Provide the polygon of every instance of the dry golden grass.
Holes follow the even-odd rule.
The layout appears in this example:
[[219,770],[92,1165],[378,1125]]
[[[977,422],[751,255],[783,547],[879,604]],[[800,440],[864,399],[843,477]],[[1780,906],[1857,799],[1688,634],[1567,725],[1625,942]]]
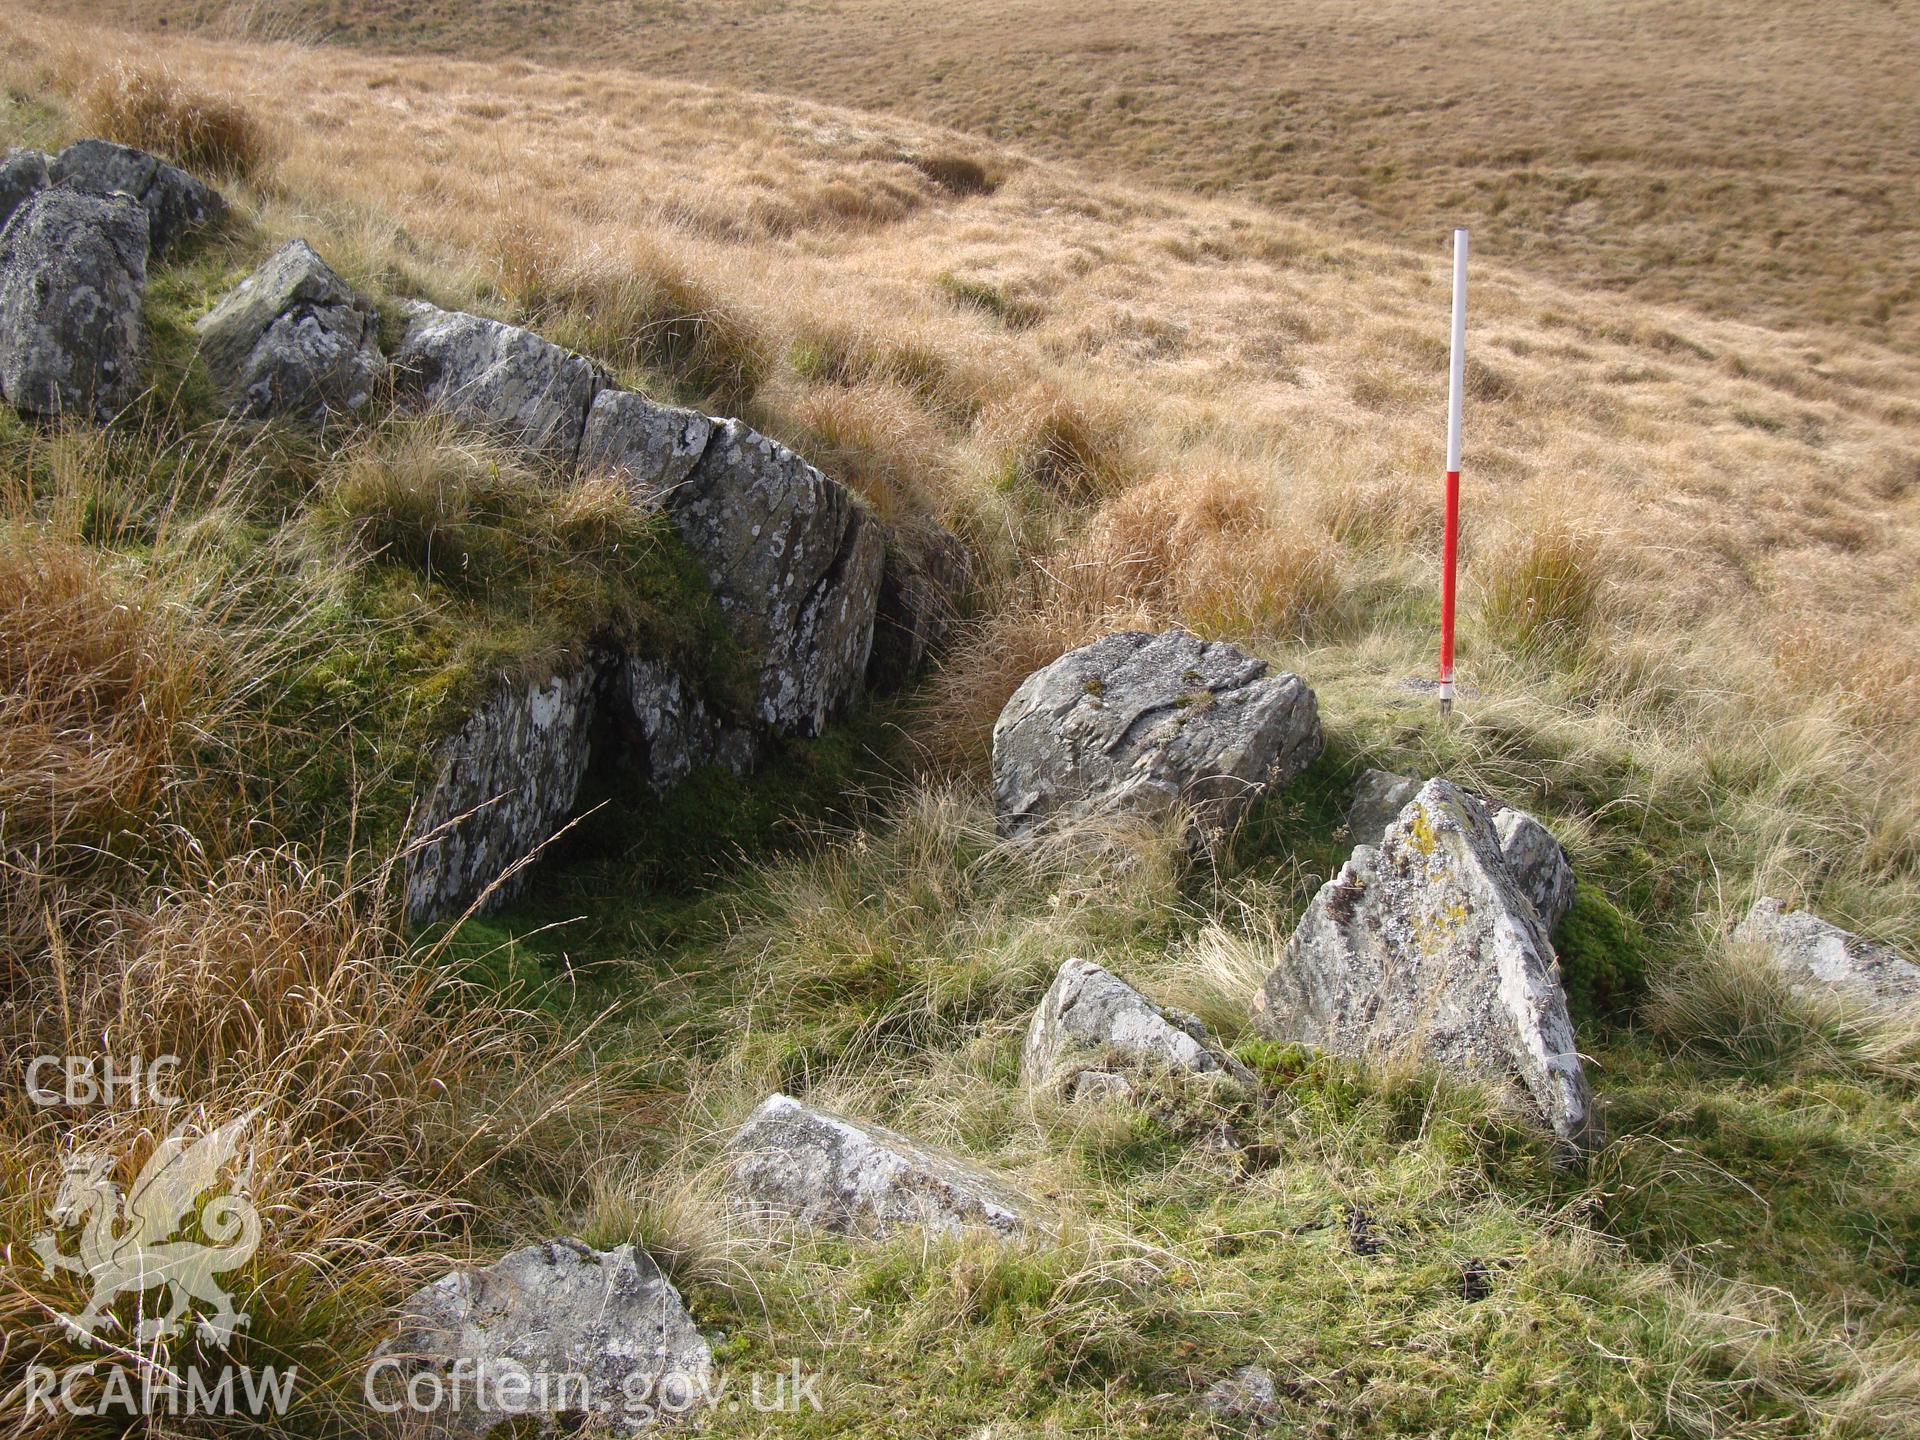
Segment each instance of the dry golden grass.
[[[269,233],[305,232],[345,271],[398,290],[532,320],[657,386],[740,402],[752,422],[826,461],[895,518],[927,510],[967,537],[994,592],[980,636],[962,647],[928,728],[942,754],[979,756],[996,702],[1032,666],[1108,623],[1180,621],[1290,657],[1302,642],[1352,644],[1361,663],[1418,669],[1430,640],[1447,291],[1440,256],[1341,238],[1254,207],[1099,183],[1008,150],[972,149],[1001,183],[966,195],[928,176],[927,155],[962,153],[967,141],[913,124],[793,101],[595,72],[149,35],[138,42],[185,85],[241,96],[287,143],[271,173],[249,192]],[[1635,744],[1669,748],[1679,769],[1719,766],[1754,717],[1831,716],[1877,782],[1858,823],[1879,866],[1915,810],[1915,718],[1901,678],[1920,673],[1915,573],[1920,363],[1871,341],[1587,295],[1508,265],[1490,245],[1475,267],[1467,439],[1463,665],[1476,685],[1629,715]],[[88,60],[133,42],[39,18],[9,22],[10,76],[25,93],[85,86]],[[1547,629],[1586,628],[1590,646],[1529,646],[1544,604]],[[1022,323],[955,297],[955,286],[1020,300]],[[707,321],[719,364],[703,359],[704,332],[660,343],[687,312]],[[1570,690],[1542,681],[1573,654],[1584,668]],[[1541,537],[1579,536],[1577,555],[1546,556]]]
[[[1256,202],[1324,226],[1435,248],[1453,223],[1472,224],[1482,255],[1594,290],[1772,322],[1830,323],[1913,350],[1920,342],[1920,310],[1906,253],[1920,210],[1914,16],[1907,6],[1862,0],[1790,8],[1760,0],[1685,0],[1571,8],[1541,0],[1398,0],[1357,8],[1340,0],[1222,5],[1215,0],[1130,0],[1069,8],[1034,0],[971,0],[908,8],[882,0],[808,6],[689,0],[635,14],[623,0],[555,0],[533,7],[496,0],[435,0],[399,7],[349,0],[317,5],[279,0],[106,0],[79,8],[139,22],[211,23],[219,35],[298,33],[376,49],[603,67],[620,71],[812,99],[945,125],[1102,171]],[[917,153],[981,162],[962,142],[930,141]],[[867,187],[851,179],[842,201],[860,209]]]
[[91,133],[152,151],[179,164],[221,176],[240,177],[254,173],[267,161],[271,146],[267,135],[249,110],[228,98],[184,89],[171,75],[122,61],[94,78],[79,97],[79,116]]

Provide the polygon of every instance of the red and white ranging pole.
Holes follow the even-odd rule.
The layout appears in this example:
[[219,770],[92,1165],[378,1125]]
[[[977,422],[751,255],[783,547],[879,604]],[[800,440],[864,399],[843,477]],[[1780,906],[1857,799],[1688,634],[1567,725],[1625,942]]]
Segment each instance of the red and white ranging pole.
[[1439,708],[1443,716],[1451,712],[1454,688],[1454,644],[1459,515],[1461,436],[1468,245],[1468,230],[1460,227],[1454,230],[1453,279],[1445,490],[1440,657],[1438,683]]

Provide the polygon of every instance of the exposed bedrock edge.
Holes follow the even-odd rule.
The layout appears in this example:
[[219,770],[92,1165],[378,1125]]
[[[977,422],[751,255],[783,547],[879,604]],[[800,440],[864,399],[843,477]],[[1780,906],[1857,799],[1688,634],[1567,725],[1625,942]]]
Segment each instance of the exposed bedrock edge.
[[413,819],[406,848],[406,919],[416,926],[459,915],[475,904],[485,912],[523,895],[532,861],[577,813],[587,776],[597,765],[630,769],[661,795],[702,766],[719,763],[738,775],[750,769],[763,749],[762,737],[711,708],[697,686],[668,660],[599,646],[545,678],[500,684],[441,745],[433,781]]
[[611,385],[602,371],[526,330],[417,304],[398,357],[403,393],[423,408],[450,410],[579,469],[618,475],[638,503],[662,511],[705,574],[719,612],[752,668],[755,691],[745,714],[723,714],[710,705],[694,679],[665,658],[595,647],[544,679],[498,686],[445,742],[410,833],[406,910],[415,924],[510,901],[524,890],[530,857],[575,815],[590,767],[635,773],[660,792],[710,762],[744,773],[778,739],[815,736],[860,697],[872,641],[884,546],[880,529],[848,489],[746,425],[664,405]]

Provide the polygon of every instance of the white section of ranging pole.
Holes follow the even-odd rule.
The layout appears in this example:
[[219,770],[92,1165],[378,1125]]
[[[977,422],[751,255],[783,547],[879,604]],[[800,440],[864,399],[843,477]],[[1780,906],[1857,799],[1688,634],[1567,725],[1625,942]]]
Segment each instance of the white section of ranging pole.
[[1456,473],[1460,470],[1467,276],[1469,233],[1464,227],[1453,231],[1454,249],[1446,470]]
[[1442,629],[1438,689],[1439,710],[1443,716],[1451,713],[1454,689],[1453,682],[1454,637],[1459,514],[1459,472],[1461,449],[1468,230],[1457,227],[1454,232],[1454,261],[1451,330],[1443,551]]

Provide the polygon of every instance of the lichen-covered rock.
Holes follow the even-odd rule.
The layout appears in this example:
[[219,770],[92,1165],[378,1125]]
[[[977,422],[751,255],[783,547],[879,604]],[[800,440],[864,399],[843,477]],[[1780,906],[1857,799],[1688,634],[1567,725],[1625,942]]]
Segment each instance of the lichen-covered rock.
[[1599,1132],[1551,944],[1533,904],[1520,891],[1484,806],[1446,781],[1429,781],[1389,827],[1379,848],[1359,846],[1338,875],[1318,892],[1254,1003],[1256,1025],[1269,1036],[1359,1057],[1422,1056],[1450,1073],[1502,1087],[1568,1141],[1591,1144]]
[[[1528,812],[1495,805],[1489,811],[1500,839],[1502,852],[1528,898],[1532,901],[1550,933],[1557,929],[1571,907],[1577,880],[1566,852],[1546,827]],[[1416,778],[1368,768],[1356,784],[1347,819],[1347,830],[1356,845],[1378,846],[1388,826],[1420,791],[1422,782]]]
[[65,147],[49,166],[52,183],[98,196],[124,194],[134,199],[147,214],[146,235],[150,256],[160,257],[188,233],[215,223],[225,215],[227,207],[222,195],[199,179],[145,151],[104,140],[88,138]]
[[629,655],[621,659],[615,685],[613,713],[621,728],[630,763],[641,770],[654,790],[664,792],[697,768],[717,763],[740,775],[752,767],[758,751],[757,738],[748,728],[732,724],[710,707],[678,671],[660,659]]
[[[1032,1018],[1022,1052],[1021,1081],[1027,1088],[1054,1088],[1078,1096],[1079,1082],[1089,1074],[1115,1074],[1130,1068],[1179,1073],[1184,1076],[1226,1078],[1251,1086],[1255,1078],[1242,1064],[1216,1046],[1198,1018],[1163,1008],[1098,965],[1075,957],[1064,962]],[[1112,1089],[1103,1082],[1095,1081],[1094,1090]]]
[[488,901],[489,908],[514,898],[524,886],[526,871],[502,880],[509,868],[549,840],[573,813],[588,766],[599,684],[599,666],[589,662],[539,683],[502,686],[442,747],[435,782],[413,820],[407,886],[407,915],[411,924],[423,924],[458,913],[499,881]]
[[963,543],[951,532],[939,526],[927,525],[889,535],[878,595],[873,643],[867,670],[867,686],[879,694],[899,690],[930,656],[940,654],[961,619],[972,588],[970,559]]
[[348,286],[302,238],[289,241],[197,323],[201,355],[230,415],[256,419],[285,416],[316,423],[330,410],[355,410],[367,402],[384,363],[376,340],[377,319],[371,303]]
[[846,489],[786,449],[733,419],[716,428],[699,460],[683,480],[662,492],[662,503],[678,532],[704,566],[719,607],[758,670],[756,717],[773,734],[812,736],[859,694],[870,649],[884,549],[882,531]]
[[1377,846],[1389,825],[1418,793],[1422,782],[1418,778],[1370,768],[1363,772],[1356,784],[1346,819],[1347,830],[1354,844]]
[[1787,909],[1776,897],[1761,897],[1733,933],[1735,941],[1762,947],[1796,989],[1837,994],[1863,1005],[1892,1012],[1920,1013],[1920,968],[1889,947],[1849,932],[1807,911]]
[[4,161],[0,163],[0,228],[26,200],[51,184],[49,157],[42,151],[16,148],[8,151]]
[[1525,811],[1500,806],[1491,812],[1503,855],[1525,895],[1531,901],[1550,935],[1557,929],[1572,906],[1576,884],[1573,868],[1563,847],[1540,821]]
[[703,455],[717,423],[698,412],[659,404],[637,393],[609,388],[598,391],[589,410],[579,456],[580,469],[590,473],[618,473],[644,502],[657,503],[660,493],[682,483]]
[[409,323],[395,359],[396,390],[404,402],[457,414],[519,444],[566,462],[573,462],[579,453],[589,408],[609,378],[594,363],[527,330],[463,312],[444,311],[421,301],[408,306]]
[[536,1423],[543,1432],[632,1434],[656,1422],[688,1416],[714,1397],[712,1354],[677,1292],[649,1257],[628,1244],[604,1253],[567,1238],[516,1250],[486,1268],[453,1272],[412,1295],[399,1309],[395,1334],[378,1348],[368,1371],[368,1390],[379,1403],[399,1405],[413,1395],[438,1399],[438,1407],[413,1418],[439,1434],[477,1438],[516,1421]]
[[1067,654],[1026,679],[1003,708],[993,732],[993,787],[998,824],[1003,834],[1021,836],[1051,823],[1107,815],[1165,816],[1184,805],[1194,817],[1190,840],[1204,844],[1233,825],[1260,794],[1297,776],[1318,754],[1323,744],[1314,694],[1296,674],[1269,676],[1267,664],[1232,647],[1175,630],[1160,634],[1132,631],[1113,633]]
[[1027,1202],[1005,1185],[957,1158],[922,1145],[888,1129],[850,1120],[776,1093],[757,1107],[728,1144],[730,1186],[737,1197],[758,1211],[830,1231],[879,1237],[906,1226],[951,1235],[974,1229],[1010,1238],[1033,1228]]
[[61,186],[38,191],[24,202],[0,232],[0,391],[19,412],[44,416],[73,415],[106,420],[133,400],[139,391],[148,238],[147,217],[137,203],[123,196],[95,196]]

